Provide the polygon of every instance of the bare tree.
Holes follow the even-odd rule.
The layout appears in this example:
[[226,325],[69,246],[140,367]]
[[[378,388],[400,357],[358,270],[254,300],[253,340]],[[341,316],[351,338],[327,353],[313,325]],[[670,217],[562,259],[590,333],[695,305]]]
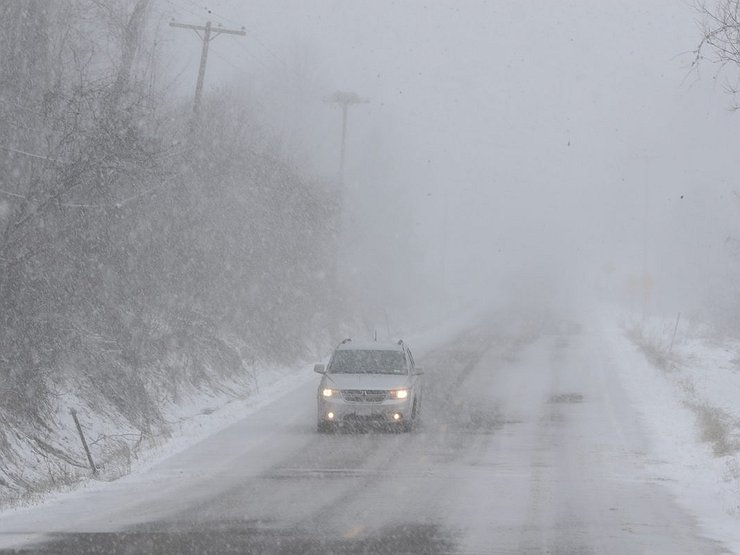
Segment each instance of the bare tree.
[[[248,105],[241,90],[203,100],[203,124],[196,140],[182,141],[190,106],[151,86],[156,59],[148,49],[157,33],[151,18],[153,0],[0,0],[0,138],[0,213],[0,464],[11,456],[3,437],[34,420],[51,437],[57,432],[47,415],[54,413],[55,392],[63,387],[86,392],[86,402],[115,410],[135,428],[145,433],[166,428],[159,411],[163,398],[175,399],[189,387],[218,387],[220,377],[244,374],[244,359],[286,363],[304,354],[309,344],[317,344],[328,326],[331,289],[325,270],[334,265],[334,205],[327,185],[307,178],[304,168],[281,152],[274,135]],[[7,415],[22,415],[11,423]]]
[[[728,92],[734,96],[740,89],[740,77],[737,72],[740,68],[740,0],[718,0],[711,5],[705,2],[697,3],[696,8],[701,17],[701,27],[702,37],[694,51],[693,68],[697,69],[704,60],[718,65],[720,70],[730,67],[735,70],[733,78],[728,78],[726,86]],[[739,105],[735,103],[732,109],[739,109]]]
[[[111,208],[122,195],[130,195],[152,180],[151,174],[156,165],[157,140],[138,124],[145,109],[143,86],[138,91],[132,77],[150,0],[136,0],[134,4],[99,0],[67,0],[58,4],[30,0],[0,4],[0,12],[8,23],[0,34],[4,54],[0,68],[0,117],[3,121],[0,140],[9,170],[0,187],[7,207],[0,224],[0,375],[18,388],[6,398],[22,405],[29,396],[39,397],[46,375],[54,366],[62,334],[51,321],[64,319],[72,306],[79,309],[101,297],[91,285],[100,280],[97,269],[108,266],[115,235],[111,231]],[[87,33],[85,25],[116,29],[100,44],[121,52],[109,60]],[[73,274],[78,286],[69,287]]]

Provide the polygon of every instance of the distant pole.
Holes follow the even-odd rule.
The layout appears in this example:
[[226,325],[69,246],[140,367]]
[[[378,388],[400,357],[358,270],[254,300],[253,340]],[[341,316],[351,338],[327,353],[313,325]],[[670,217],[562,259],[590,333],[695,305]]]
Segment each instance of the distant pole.
[[213,27],[211,22],[209,21],[203,26],[179,23],[172,21],[168,24],[172,27],[193,30],[202,41],[202,49],[193,105],[193,121],[196,122],[199,113],[208,55],[209,42],[221,34],[227,34],[243,36],[247,34],[246,33],[243,26],[240,30],[224,28],[220,25]]
[[647,310],[649,295],[649,283],[647,266],[648,256],[648,229],[649,207],[649,181],[646,179],[644,187],[644,206],[643,229],[643,249],[642,272],[642,292],[643,296],[642,301],[642,324],[645,325],[647,314]]
[[340,169],[339,171],[340,179],[343,183],[344,179],[345,158],[346,148],[346,142],[347,126],[348,112],[349,104],[345,102],[341,104],[342,112],[342,131],[341,136],[340,159]]
[[650,187],[651,183],[650,164],[652,161],[661,157],[658,155],[648,155],[642,155],[644,162],[644,205],[643,228],[642,277],[642,324],[645,325],[647,319],[649,302],[653,286],[653,282],[648,272],[649,231],[650,217]]
[[[324,102],[338,105],[342,110],[342,123],[339,168],[339,189],[337,193],[337,209],[335,234],[337,254],[334,258],[334,265],[331,277],[332,285],[335,290],[338,289],[340,271],[341,245],[341,238],[343,234],[343,208],[344,204],[343,197],[347,131],[348,123],[348,112],[350,107],[358,104],[369,103],[369,100],[362,98],[354,92],[346,92],[338,91],[328,97],[324,98]],[[339,301],[336,307],[338,312],[341,305],[341,301]],[[336,300],[340,298],[335,295]]]
[[337,104],[342,110],[342,126],[340,150],[339,175],[340,185],[344,185],[344,178],[346,151],[346,142],[347,134],[348,114],[349,108],[354,105],[360,104],[369,103],[369,100],[361,98],[357,93],[337,91],[332,95],[324,99],[325,102]]

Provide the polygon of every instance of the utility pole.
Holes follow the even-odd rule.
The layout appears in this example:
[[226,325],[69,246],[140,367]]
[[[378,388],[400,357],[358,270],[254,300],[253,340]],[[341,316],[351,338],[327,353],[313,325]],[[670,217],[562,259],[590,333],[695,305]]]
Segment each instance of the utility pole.
[[207,61],[208,51],[210,41],[222,34],[227,34],[243,36],[246,34],[243,26],[240,30],[222,28],[220,24],[214,28],[209,20],[204,26],[178,23],[173,20],[168,24],[172,27],[193,30],[202,41],[202,49],[193,105],[193,124],[197,119],[200,105]]
[[340,187],[344,182],[344,174],[347,130],[348,110],[353,105],[369,103],[369,100],[359,97],[356,93],[337,91],[332,95],[324,99],[325,102],[339,105],[342,110],[342,129],[340,151],[340,162],[339,171]]
[[[340,150],[339,171],[339,188],[337,196],[337,207],[335,235],[337,251],[334,260],[334,265],[331,277],[333,289],[341,291],[339,287],[340,264],[341,252],[341,238],[343,234],[343,197],[345,158],[347,130],[348,111],[351,106],[369,102],[369,100],[361,98],[356,93],[338,91],[328,97],[324,98],[324,102],[336,104],[342,109],[342,126]],[[342,302],[342,295],[340,291],[340,294],[334,296],[337,304],[333,307],[337,314],[340,313]],[[331,333],[335,334],[336,330]]]

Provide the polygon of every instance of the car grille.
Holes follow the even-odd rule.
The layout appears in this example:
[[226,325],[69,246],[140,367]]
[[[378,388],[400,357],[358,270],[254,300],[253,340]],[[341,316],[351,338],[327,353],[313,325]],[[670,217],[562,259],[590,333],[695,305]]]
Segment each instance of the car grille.
[[384,390],[343,390],[342,395],[343,399],[348,402],[365,403],[378,403],[388,399],[388,392]]
[[382,423],[386,423],[387,421],[386,417],[382,414],[364,415],[348,414],[343,417],[343,422],[351,424],[363,424]]

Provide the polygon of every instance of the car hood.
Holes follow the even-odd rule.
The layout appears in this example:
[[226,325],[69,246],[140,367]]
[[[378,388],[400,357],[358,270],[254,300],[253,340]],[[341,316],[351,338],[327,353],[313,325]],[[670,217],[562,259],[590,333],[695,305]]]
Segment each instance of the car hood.
[[329,387],[340,389],[359,389],[386,390],[400,388],[409,386],[409,375],[379,374],[325,374],[326,379],[325,384]]

